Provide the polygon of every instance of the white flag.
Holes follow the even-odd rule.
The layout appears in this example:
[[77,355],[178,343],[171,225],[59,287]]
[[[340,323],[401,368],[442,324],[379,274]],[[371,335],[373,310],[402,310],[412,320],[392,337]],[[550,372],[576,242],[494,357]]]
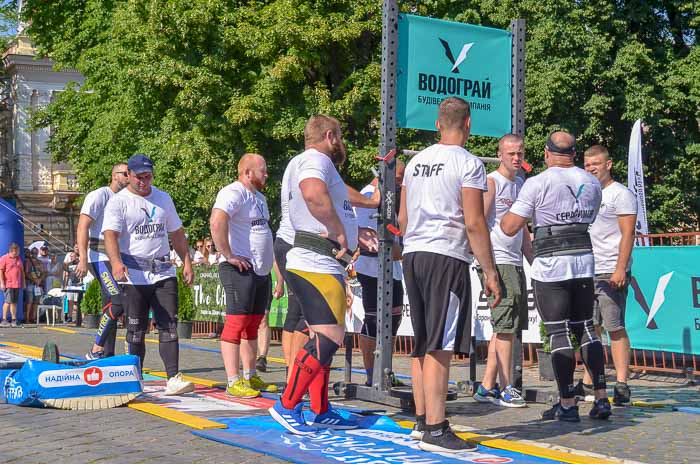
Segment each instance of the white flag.
[[[641,120],[637,120],[632,129],[629,145],[628,160],[628,187],[636,196],[638,209],[637,218],[635,229],[635,234],[648,234],[648,228],[646,207],[645,192],[642,158],[642,152],[641,148],[642,144]],[[648,240],[644,238],[643,243],[637,242],[637,245],[649,245]]]

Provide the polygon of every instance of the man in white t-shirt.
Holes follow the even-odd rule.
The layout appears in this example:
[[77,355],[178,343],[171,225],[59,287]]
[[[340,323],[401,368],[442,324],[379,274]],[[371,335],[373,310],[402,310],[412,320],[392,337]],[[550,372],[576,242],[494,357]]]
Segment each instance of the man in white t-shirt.
[[[345,331],[344,322],[346,307],[345,282],[345,264],[358,244],[358,228],[348,191],[336,168],[344,162],[346,153],[338,120],[324,115],[317,115],[310,118],[304,129],[305,150],[290,162],[288,213],[294,233],[294,246],[286,255],[287,282],[297,297],[310,331],[310,339],[297,354],[289,376],[290,381],[281,397],[269,411],[272,417],[290,432],[303,435],[317,432],[317,427],[343,429],[357,428],[357,422],[344,418],[328,406],[328,384],[332,359],[343,340]],[[311,409],[316,415],[308,426],[302,412],[303,397],[309,391]]]
[[493,259],[489,234],[483,211],[483,193],[487,188],[484,165],[479,159],[463,148],[470,134],[471,122],[469,104],[460,98],[450,97],[440,103],[436,125],[440,133],[440,141],[415,155],[407,165],[402,187],[399,223],[404,236],[403,265],[404,278],[410,306],[414,337],[412,368],[413,392],[416,410],[416,425],[411,437],[422,439],[418,447],[427,451],[452,453],[477,450],[476,445],[460,439],[451,430],[445,416],[445,408],[450,362],[454,353],[469,353],[470,341],[471,307],[469,273],[470,247],[481,265],[485,278],[485,294],[494,296],[493,305],[498,305],[501,292]]
[[574,165],[575,150],[575,138],[565,131],[552,132],[546,143],[545,152],[546,171],[526,181],[510,211],[501,219],[500,226],[505,235],[513,236],[520,232],[531,217],[534,230],[532,276],[535,302],[543,321],[550,341],[552,361],[561,400],[542,415],[542,419],[575,422],[580,421],[573,378],[576,361],[571,339],[572,333],[578,341],[582,359],[592,374],[596,400],[588,416],[594,419],[607,419],[611,413],[611,407],[607,397],[602,343],[595,333],[593,321],[593,291],[594,261],[588,227],[595,219],[600,206],[601,196],[600,184],[595,177]]
[[[584,168],[599,180],[602,188],[602,203],[597,217],[591,226],[590,232],[595,262],[595,295],[594,318],[598,335],[602,326],[610,336],[612,356],[616,371],[617,382],[614,389],[613,401],[617,406],[630,402],[631,393],[627,384],[630,354],[630,342],[625,327],[624,317],[631,265],[631,256],[634,238],[637,209],[637,202],[633,193],[623,185],[613,180],[611,175],[612,163],[607,149],[600,145],[594,145],[584,152]],[[583,389],[592,388],[590,374],[586,372],[582,384]]]
[[[258,329],[262,319],[270,306],[272,290],[270,273],[273,265],[273,239],[269,224],[269,212],[265,197],[260,191],[264,187],[268,174],[264,158],[257,154],[244,154],[238,164],[238,180],[220,189],[213,207],[210,219],[211,232],[214,243],[226,260],[219,265],[219,273],[226,297],[226,317],[221,339],[221,350],[228,381],[226,392],[234,397],[251,398],[259,396],[261,391],[276,392],[278,387],[264,382],[256,373],[256,360]],[[239,361],[243,367],[243,379],[239,375]]]
[[[371,385],[373,376],[374,356],[376,345],[377,323],[377,308],[378,276],[379,260],[377,250],[369,250],[361,249],[360,254],[354,266],[362,291],[362,303],[364,311],[364,318],[359,339],[359,346],[362,356],[367,378],[366,385]],[[396,336],[402,317],[404,291],[403,290],[401,262],[401,251],[397,242],[393,250],[394,259],[393,264],[392,323],[392,336]],[[376,233],[378,229],[377,208],[367,208],[355,207],[359,227],[370,229]],[[405,164],[397,158],[395,174],[396,185],[400,188],[405,170]],[[377,190],[378,179],[374,178],[372,182],[363,188],[360,193],[369,198],[373,196]],[[391,379],[398,386],[402,385],[395,379]]]
[[[498,168],[487,176],[488,190],[484,196],[484,211],[489,229],[494,256],[502,291],[502,299],[499,305],[491,309],[492,338],[489,345],[487,362],[483,380],[473,398],[480,402],[487,402],[506,407],[525,407],[526,404],[518,389],[511,385],[512,350],[514,336],[527,328],[528,322],[527,288],[525,275],[523,269],[523,254],[531,264],[533,258],[530,237],[526,227],[513,237],[509,237],[502,233],[499,224],[501,219],[508,211],[516,199],[524,181],[518,174],[524,160],[524,143],[522,137],[514,134],[507,134],[498,141],[498,157],[501,162]],[[503,389],[499,391],[496,382],[497,373]]]
[[160,356],[164,364],[167,376],[166,395],[177,395],[194,391],[194,385],[184,380],[179,372],[179,349],[177,329],[178,289],[176,270],[170,261],[169,250],[169,237],[183,262],[183,280],[186,285],[191,285],[194,277],[183,226],[170,195],[152,186],[153,176],[153,162],[144,154],[135,154],[127,162],[129,184],[108,202],[104,215],[102,229],[106,252],[110,260],[113,278],[122,285],[122,302],[127,318],[127,341],[129,345],[129,353],[140,357],[142,368],[146,351],[145,342],[149,321],[149,310],[152,309],[158,327]]
[[86,353],[85,358],[91,360],[114,355],[117,327],[117,322],[124,312],[123,307],[120,302],[120,289],[111,274],[111,267],[104,248],[104,239],[101,232],[104,212],[107,204],[110,199],[128,185],[127,163],[118,163],[112,166],[110,185],[92,191],[87,194],[83,202],[77,228],[77,243],[79,255],[79,261],[75,274],[80,279],[84,278],[90,269],[94,276],[99,279],[101,285],[102,315],[92,348]]

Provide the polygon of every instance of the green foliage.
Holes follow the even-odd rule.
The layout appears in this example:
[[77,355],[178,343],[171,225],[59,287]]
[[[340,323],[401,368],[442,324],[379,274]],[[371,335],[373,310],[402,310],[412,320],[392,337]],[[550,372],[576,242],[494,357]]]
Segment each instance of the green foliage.
[[178,290],[178,320],[184,322],[192,321],[195,312],[194,301],[194,296],[192,287],[185,285],[182,276],[182,268],[178,268],[177,272]]
[[542,342],[542,349],[546,352],[551,352],[551,347],[550,343],[549,338],[547,335],[543,320],[539,322],[539,331],[540,339]]
[[[210,0],[52,0],[26,0],[24,10],[33,42],[56,61],[58,68],[76,68],[87,77],[83,89],[63,91],[48,108],[35,114],[34,124],[53,127],[49,148],[57,159],[70,161],[76,168],[84,192],[106,183],[110,164],[141,150],[152,156],[156,164],[156,184],[170,192],[191,235],[208,235],[207,218],[217,190],[234,179],[236,162],[243,153],[255,150],[267,157],[270,177],[266,192],[275,223],[279,212],[279,184],[286,162],[303,148],[302,129],[306,118],[323,111],[341,119],[351,158],[342,171],[346,181],[357,186],[368,180],[379,141],[381,2],[374,0],[276,0],[261,2]],[[582,148],[599,142],[609,147],[615,162],[615,177],[624,181],[629,133],[635,118],[645,121],[646,184],[650,225],[653,231],[697,229],[700,206],[700,126],[700,51],[696,45],[700,25],[700,2],[661,0],[642,2],[627,0],[485,0],[479,1],[427,0],[401,2],[401,11],[507,29],[511,17],[527,19],[526,68],[526,151],[537,172],[542,169],[542,148],[549,131],[561,127],[574,131]],[[400,129],[397,139],[400,148],[419,149],[435,141],[435,133]],[[471,137],[467,148],[481,156],[495,153],[495,138]]]
[[89,284],[83,296],[81,303],[80,309],[83,314],[87,314],[96,315],[101,314],[102,303],[101,296],[100,284],[98,279],[94,279]]

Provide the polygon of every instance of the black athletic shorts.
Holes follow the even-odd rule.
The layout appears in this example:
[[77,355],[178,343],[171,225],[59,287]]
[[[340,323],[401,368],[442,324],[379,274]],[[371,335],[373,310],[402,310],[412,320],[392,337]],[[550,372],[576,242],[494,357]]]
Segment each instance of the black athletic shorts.
[[153,309],[153,315],[160,332],[176,328],[178,307],[178,291],[177,280],[174,276],[149,285],[122,285],[122,303],[125,308],[127,316],[127,326],[129,330],[140,329],[143,334],[147,332],[149,321],[149,310]]
[[414,334],[414,349],[410,356],[421,357],[433,351],[445,350],[468,355],[470,346],[471,318],[471,309],[469,267],[468,263],[449,256],[428,252],[414,252],[404,255],[403,263],[404,279],[410,306],[410,311]]
[[574,321],[581,321],[593,318],[594,294],[594,278],[579,278],[555,282],[543,282],[532,279],[535,305],[543,321],[549,322],[569,320]]
[[[361,329],[361,335],[371,338],[376,338],[377,312],[377,301],[378,279],[373,277],[358,273],[357,277],[362,289],[362,302],[365,314],[363,325]],[[392,336],[395,336],[401,321],[403,305],[403,285],[401,281],[393,279],[392,308],[399,308],[396,312],[392,314]]]
[[329,324],[338,325],[344,325],[346,308],[347,308],[345,283],[342,275],[336,274],[327,274],[291,269],[288,274],[289,283],[296,295],[302,308],[304,320],[311,326]]
[[272,298],[271,275],[262,276],[258,275],[251,269],[241,272],[238,268],[227,262],[224,262],[219,265],[219,276],[225,291],[226,299],[226,315],[232,315],[253,314],[264,315],[269,308]]
[[279,237],[274,240],[274,255],[277,263],[287,287],[288,306],[285,320],[283,330],[289,332],[300,331],[304,330],[306,326],[297,297],[289,284],[288,274],[286,268],[286,256],[288,252],[294,246]]

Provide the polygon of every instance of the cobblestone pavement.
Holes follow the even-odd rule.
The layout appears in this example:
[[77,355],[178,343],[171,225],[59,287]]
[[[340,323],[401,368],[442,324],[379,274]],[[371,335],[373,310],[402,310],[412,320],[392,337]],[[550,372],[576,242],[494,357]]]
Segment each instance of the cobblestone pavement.
[[[700,415],[672,411],[672,406],[700,406],[700,389],[696,386],[685,386],[685,379],[661,376],[638,375],[630,381],[634,400],[666,403],[662,408],[616,407],[611,420],[603,422],[588,420],[589,403],[581,406],[582,423],[540,422],[539,415],[548,406],[531,403],[527,409],[510,409],[477,403],[465,395],[447,405],[451,423],[477,429],[477,433],[497,435],[504,438],[537,442],[553,448],[561,447],[625,460],[652,463],[698,463],[692,438],[700,433]],[[12,440],[4,444],[0,453],[0,461],[23,463],[71,463],[92,462],[127,463],[150,462],[189,462],[226,463],[282,462],[273,458],[194,437],[188,427],[125,408],[88,412],[25,408],[0,404],[0,423],[6,436],[12,436]],[[0,340],[41,346],[48,341],[56,342],[63,353],[81,355],[91,344],[90,330],[80,329],[74,335],[53,331],[45,328],[26,327],[18,329],[0,328]],[[182,340],[181,345],[181,369],[184,374],[223,381],[225,377],[216,340]],[[524,371],[524,386],[555,390],[553,383],[539,381],[536,369],[529,368]],[[269,362],[265,380],[282,384],[286,372],[282,364]],[[163,369],[155,343],[148,343],[145,367]],[[394,370],[399,374],[409,375],[409,357],[394,357]],[[468,378],[468,365],[455,363],[450,379],[461,380]],[[281,357],[280,345],[272,343],[270,357]],[[343,380],[343,369],[335,369],[330,381]],[[353,374],[353,381],[364,381],[364,375]],[[342,356],[336,356],[335,366],[342,367]],[[352,360],[358,368],[361,362],[356,354]],[[353,401],[356,406],[378,406]],[[401,413],[387,407],[388,414]]]

